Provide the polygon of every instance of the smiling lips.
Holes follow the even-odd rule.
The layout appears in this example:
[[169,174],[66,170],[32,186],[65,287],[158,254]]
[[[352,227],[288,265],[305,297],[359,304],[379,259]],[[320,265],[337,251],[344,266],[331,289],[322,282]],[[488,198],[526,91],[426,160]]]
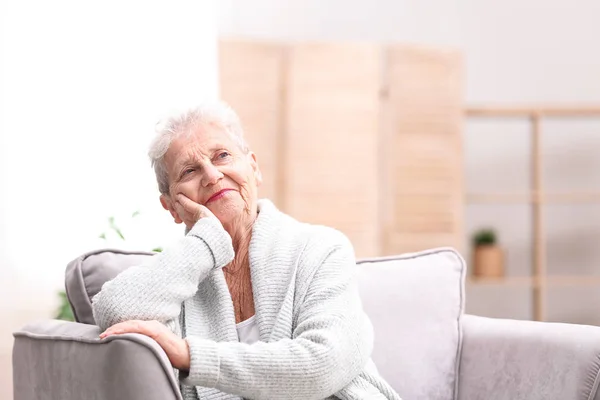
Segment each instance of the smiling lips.
[[231,189],[222,189],[214,194],[206,201],[205,205],[212,201],[217,200],[223,197],[227,192],[233,190]]

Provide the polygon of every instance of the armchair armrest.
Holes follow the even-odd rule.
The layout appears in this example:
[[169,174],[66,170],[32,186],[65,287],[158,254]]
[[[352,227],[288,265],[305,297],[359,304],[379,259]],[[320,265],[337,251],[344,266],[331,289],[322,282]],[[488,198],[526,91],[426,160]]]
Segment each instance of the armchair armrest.
[[599,400],[600,396],[598,392],[600,364],[600,327],[569,324],[493,319],[466,315],[462,318],[464,331],[459,378],[459,400],[523,400],[527,399],[562,400],[566,399]]
[[14,334],[15,340],[13,350],[13,372],[14,400],[55,399],[73,400],[80,399],[130,399],[181,400],[179,386],[172,368],[165,353],[155,341],[143,335],[131,334],[110,337],[102,340],[98,336],[100,332],[97,326],[54,320],[45,320],[29,324]]

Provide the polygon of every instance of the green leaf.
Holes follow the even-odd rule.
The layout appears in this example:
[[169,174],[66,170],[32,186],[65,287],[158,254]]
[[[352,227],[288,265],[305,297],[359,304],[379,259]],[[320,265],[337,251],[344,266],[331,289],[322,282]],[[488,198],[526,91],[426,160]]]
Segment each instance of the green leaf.
[[106,233],[101,233],[103,234],[99,235],[99,238],[106,240]]
[[120,229],[116,227],[114,229],[115,231],[122,240],[126,240],[125,239]]
[[68,298],[65,292],[63,291],[58,293],[61,302],[55,316],[56,320],[57,319],[68,321],[75,321],[75,320]]
[[495,230],[489,228],[481,229],[473,234],[472,241],[473,245],[476,246],[492,245],[496,244],[497,240],[497,236]]
[[163,250],[163,248],[161,247],[157,247],[152,250],[154,252],[162,252]]

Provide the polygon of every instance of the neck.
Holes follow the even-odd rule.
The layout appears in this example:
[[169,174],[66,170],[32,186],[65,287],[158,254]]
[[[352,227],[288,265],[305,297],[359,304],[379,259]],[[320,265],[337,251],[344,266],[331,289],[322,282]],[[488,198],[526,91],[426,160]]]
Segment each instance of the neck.
[[242,215],[232,223],[224,227],[231,237],[235,255],[233,261],[228,266],[224,268],[225,272],[229,275],[245,275],[249,270],[248,254],[252,232],[252,228],[258,213],[256,209],[252,213],[242,213]]
[[249,259],[249,248],[252,231],[252,227],[257,215],[256,212],[252,214],[243,213],[247,218],[241,219],[232,226],[225,227],[232,238],[232,242],[235,254],[233,261],[222,269],[227,283],[232,300],[235,314],[236,324],[250,317],[255,314],[253,297]]

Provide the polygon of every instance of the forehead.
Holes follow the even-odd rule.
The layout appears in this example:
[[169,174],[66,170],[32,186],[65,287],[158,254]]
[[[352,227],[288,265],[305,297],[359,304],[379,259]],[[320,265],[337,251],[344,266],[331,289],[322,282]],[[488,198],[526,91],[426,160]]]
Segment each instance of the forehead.
[[197,129],[181,135],[172,141],[165,156],[165,161],[169,164],[176,164],[184,162],[191,157],[197,157],[203,155],[209,155],[216,150],[223,148],[230,150],[237,145],[234,140],[223,128],[212,126],[208,126]]

